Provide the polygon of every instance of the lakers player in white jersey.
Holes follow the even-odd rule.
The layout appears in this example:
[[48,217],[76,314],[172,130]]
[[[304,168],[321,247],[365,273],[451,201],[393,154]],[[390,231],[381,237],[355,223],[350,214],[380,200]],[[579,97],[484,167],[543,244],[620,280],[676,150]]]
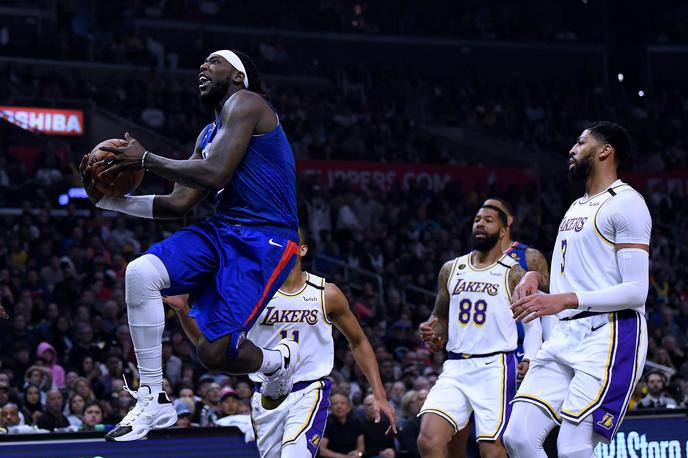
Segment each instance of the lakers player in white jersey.
[[[466,426],[471,414],[475,414],[476,427],[481,455],[488,458],[506,457],[501,437],[510,413],[509,402],[516,391],[516,363],[517,331],[510,307],[511,292],[524,273],[518,262],[503,253],[501,242],[506,233],[507,215],[497,207],[485,204],[478,212],[473,222],[473,238],[475,250],[445,264],[440,271],[436,301],[432,316],[420,326],[421,337],[436,351],[446,343],[448,357],[441,374],[418,414],[422,416],[418,446],[423,457],[447,457],[447,445],[454,434]],[[539,320],[525,326],[526,335],[524,343],[526,358],[530,359],[540,347],[542,336]]]
[[[515,220],[511,207],[506,200],[498,197],[489,197],[482,204],[496,207],[506,214],[507,218],[506,232],[501,242],[501,247],[504,253],[518,262],[525,271],[536,271],[539,275],[539,289],[543,291],[549,291],[549,268],[547,259],[539,250],[514,240],[512,236]],[[465,428],[454,435],[448,446],[449,455],[453,458],[467,458],[467,446],[473,423],[469,421]],[[524,358],[525,354],[522,345],[522,340],[524,336],[522,323],[517,323],[518,339],[518,348],[516,353],[518,374],[517,383],[521,381],[529,367],[529,360]],[[543,340],[548,338],[551,327],[546,319],[551,317],[544,317],[541,321]]]
[[512,458],[529,458],[546,457],[541,443],[556,423],[561,423],[557,446],[560,457],[587,458],[595,456],[594,447],[600,441],[609,441],[615,434],[625,414],[631,394],[642,372],[647,350],[647,334],[644,311],[648,289],[651,218],[643,197],[617,177],[617,166],[629,155],[630,139],[625,129],[614,123],[601,121],[584,130],[571,150],[569,172],[572,178],[586,182],[586,194],[571,205],[560,224],[551,264],[550,294],[538,293],[535,277],[527,273],[516,289],[513,316],[525,321],[548,315],[557,315],[559,320],[533,361],[514,401],[513,421],[506,430],[505,441]]
[[[293,389],[290,394],[276,402],[260,395],[260,384],[264,382],[264,376],[258,373],[250,374],[250,378],[258,385],[251,401],[251,413],[259,451],[261,458],[292,458],[315,457],[321,444],[326,423],[329,405],[330,382],[327,378],[333,368],[334,356],[333,325],[340,330],[348,341],[355,360],[368,380],[375,400],[374,407],[378,422],[381,412],[385,414],[390,422],[392,432],[396,432],[396,419],[394,409],[388,402],[373,349],[349,306],[347,299],[338,287],[322,278],[301,270],[302,266],[301,260],[308,250],[303,234],[300,230],[301,244],[298,258],[286,280],[265,308],[260,317],[249,331],[247,338],[262,345],[276,344],[284,338],[292,339],[299,344],[299,358],[295,372]],[[169,297],[164,301],[177,310],[185,332],[194,343],[200,334],[194,320],[189,316],[185,296]]]

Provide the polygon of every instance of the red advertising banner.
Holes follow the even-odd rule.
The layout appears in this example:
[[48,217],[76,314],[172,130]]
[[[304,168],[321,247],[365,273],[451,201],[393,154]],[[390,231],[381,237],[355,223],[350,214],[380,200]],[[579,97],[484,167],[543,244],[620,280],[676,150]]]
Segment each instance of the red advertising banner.
[[462,190],[466,191],[495,184],[498,189],[503,189],[513,185],[520,189],[529,184],[538,184],[538,178],[534,170],[511,167],[490,168],[447,165],[421,164],[380,163],[372,162],[341,161],[302,160],[297,162],[297,169],[300,175],[319,177],[321,184],[326,187],[331,187],[338,179],[343,179],[351,183],[356,190],[364,190],[371,187],[387,189],[393,184],[398,184],[406,189],[418,185],[437,191],[441,190],[450,182],[459,182]]
[[622,179],[631,185],[637,190],[647,196],[646,192],[661,184],[668,193],[672,194],[676,194],[682,197],[688,197],[688,170],[674,170],[666,172],[621,172],[620,174]]
[[84,135],[84,110],[42,108],[38,107],[28,107],[0,106],[0,117],[24,129],[52,135],[75,136],[80,136]]

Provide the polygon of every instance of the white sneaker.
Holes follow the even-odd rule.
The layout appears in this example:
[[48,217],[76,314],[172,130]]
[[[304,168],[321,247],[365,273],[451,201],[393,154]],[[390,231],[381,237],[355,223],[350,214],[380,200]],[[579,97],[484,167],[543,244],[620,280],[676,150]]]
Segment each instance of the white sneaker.
[[297,366],[299,356],[298,353],[298,345],[295,341],[288,339],[282,339],[273,350],[279,351],[282,355],[282,366],[274,373],[267,377],[266,382],[262,384],[261,394],[265,397],[274,400],[281,398],[287,395],[292,391],[294,375]]
[[163,429],[175,425],[177,421],[177,413],[165,392],[153,394],[148,386],[142,385],[136,393],[129,389],[125,382],[125,390],[129,392],[138,402],[127,414],[104,438],[108,441],[132,441],[140,439],[146,436],[151,429]]

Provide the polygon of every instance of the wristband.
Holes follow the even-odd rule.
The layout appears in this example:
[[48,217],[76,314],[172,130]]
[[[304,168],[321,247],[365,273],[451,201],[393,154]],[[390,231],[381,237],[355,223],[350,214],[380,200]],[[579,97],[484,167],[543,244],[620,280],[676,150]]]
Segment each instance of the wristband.
[[96,207],[107,210],[116,211],[134,216],[151,219],[153,219],[153,202],[156,195],[146,195],[142,196],[129,196],[119,197],[105,196],[100,199],[96,205]]
[[145,150],[142,156],[141,163],[142,170],[143,169],[145,169],[145,160],[146,156],[150,153],[147,149],[146,152]]

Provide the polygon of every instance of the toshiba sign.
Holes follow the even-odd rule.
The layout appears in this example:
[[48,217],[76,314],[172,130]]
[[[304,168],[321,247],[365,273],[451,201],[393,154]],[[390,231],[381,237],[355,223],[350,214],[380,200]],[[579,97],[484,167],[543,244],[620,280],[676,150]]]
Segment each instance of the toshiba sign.
[[32,107],[0,106],[0,117],[22,128],[32,131],[54,135],[79,136],[84,135],[84,115],[83,110],[59,109]]

